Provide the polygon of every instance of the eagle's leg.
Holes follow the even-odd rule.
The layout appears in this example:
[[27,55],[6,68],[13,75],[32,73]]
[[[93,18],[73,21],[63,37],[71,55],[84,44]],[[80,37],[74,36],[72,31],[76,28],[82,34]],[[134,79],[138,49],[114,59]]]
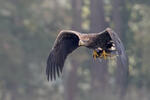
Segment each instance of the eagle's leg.
[[99,56],[96,50],[94,50],[93,53],[93,57],[96,61],[97,56],[98,58]]

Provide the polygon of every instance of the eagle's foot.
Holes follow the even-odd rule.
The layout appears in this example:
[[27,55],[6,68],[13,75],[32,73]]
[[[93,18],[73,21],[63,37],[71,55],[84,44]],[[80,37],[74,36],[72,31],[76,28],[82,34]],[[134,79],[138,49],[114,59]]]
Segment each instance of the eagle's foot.
[[99,56],[100,58],[104,57],[104,59],[107,59],[108,56],[110,56],[112,55],[108,53],[104,50],[103,50],[101,55]]
[[104,50],[99,50],[101,51],[94,50],[93,53],[93,57],[96,61],[96,58],[100,57],[98,58],[104,58],[105,60],[109,57],[116,57],[118,55],[112,55],[112,54],[107,52]]
[[95,49],[93,52],[93,58],[96,60],[97,57],[99,57],[99,55]]

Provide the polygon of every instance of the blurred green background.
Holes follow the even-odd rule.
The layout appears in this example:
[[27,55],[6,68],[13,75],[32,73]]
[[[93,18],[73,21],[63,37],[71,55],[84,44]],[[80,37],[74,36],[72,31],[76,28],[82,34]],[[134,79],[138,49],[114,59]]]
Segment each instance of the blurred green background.
[[[150,45],[149,47],[150,41],[150,0],[0,0],[0,100],[119,100],[120,96],[126,100],[150,100]],[[116,65],[116,60],[110,60],[107,65],[106,62],[94,62],[92,56],[92,51],[85,48],[78,49],[69,56],[65,63],[62,77],[53,82],[48,82],[45,75],[46,63],[48,55],[56,37],[61,29],[70,29],[82,32],[98,32],[103,31],[106,27],[110,27],[119,34],[120,37],[124,44],[129,60],[129,75],[125,82],[125,77],[120,75],[125,72],[121,67]]]

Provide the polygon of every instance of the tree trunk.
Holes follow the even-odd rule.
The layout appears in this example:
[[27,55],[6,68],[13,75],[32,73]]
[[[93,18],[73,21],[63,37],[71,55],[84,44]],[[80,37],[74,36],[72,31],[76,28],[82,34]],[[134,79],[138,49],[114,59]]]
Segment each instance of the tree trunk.
[[[113,21],[115,30],[121,39],[122,40],[126,40],[126,38],[125,33],[128,31],[126,31],[128,28],[128,16],[126,15],[130,15],[127,12],[127,10],[125,0],[113,0],[112,4],[113,8]],[[121,97],[124,95],[125,95],[126,89],[127,89],[128,77],[128,65],[127,66],[123,64],[120,57],[117,57],[117,65],[116,76],[116,80],[117,92],[120,93]],[[126,62],[128,63],[128,61]]]
[[91,12],[90,21],[91,19],[90,24],[90,31],[93,32],[99,32],[103,30],[107,27],[108,27],[108,23],[105,21],[105,17],[103,4],[103,0],[91,0],[90,7]]
[[76,63],[79,63],[74,60],[71,60],[71,65],[72,65],[70,70],[67,76],[67,78],[65,84],[65,91],[66,89],[65,94],[66,92],[65,96],[65,100],[76,100],[77,93],[78,87],[77,88],[78,81],[77,72],[78,64]]
[[71,0],[72,4],[72,30],[81,31],[82,30],[81,27],[81,20],[82,22],[81,14],[82,4],[82,0]]
[[120,37],[122,40],[123,36],[123,33],[125,33],[125,29],[124,31],[125,27],[123,26],[126,26],[123,20],[123,16],[125,12],[125,4],[124,0],[113,0],[112,4],[113,8],[113,22],[115,27],[114,28],[117,33]]
[[[69,76],[68,75],[67,80],[65,86],[66,91],[65,100],[75,100],[75,98],[77,94],[77,83],[78,85],[77,73],[78,63],[75,59],[74,61],[74,57],[73,56],[70,62],[72,66],[71,67],[71,71],[70,69]],[[79,31],[81,31],[81,10],[82,4],[81,0],[71,0],[72,6],[72,30]]]
[[[108,65],[107,67],[107,61],[105,60],[100,61],[98,58],[97,60],[93,60],[91,67],[91,79],[92,77],[91,81],[92,91],[91,89],[92,95],[92,100],[99,98],[103,98],[104,92],[107,82],[107,73],[108,75],[107,69]],[[108,25],[106,21],[105,22],[105,17],[103,5],[103,0],[91,0],[90,7],[91,14],[90,19],[90,31],[93,32],[99,32],[105,29]]]

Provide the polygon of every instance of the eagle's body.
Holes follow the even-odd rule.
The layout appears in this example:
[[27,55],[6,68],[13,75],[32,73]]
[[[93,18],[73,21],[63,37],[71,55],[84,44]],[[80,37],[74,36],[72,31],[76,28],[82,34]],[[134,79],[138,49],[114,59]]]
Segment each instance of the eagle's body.
[[115,51],[118,50],[116,51],[120,53],[123,51],[124,53],[124,49],[120,40],[117,34],[113,32],[110,28],[108,28],[102,32],[98,33],[95,33],[85,34],[74,31],[68,30],[64,30],[60,32],[56,39],[53,47],[51,51],[47,61],[47,65],[46,72],[48,80],[49,80],[49,75],[51,80],[54,79],[56,79],[56,72],[59,77],[60,75],[60,71],[61,73],[64,65],[65,60],[68,55],[69,54],[77,48],[81,46],[84,46],[95,51],[95,54],[96,58],[100,56],[101,56],[103,50],[104,52],[105,50],[104,54],[105,52],[104,57],[105,55],[105,54],[113,52],[114,50],[110,49],[115,46]]

